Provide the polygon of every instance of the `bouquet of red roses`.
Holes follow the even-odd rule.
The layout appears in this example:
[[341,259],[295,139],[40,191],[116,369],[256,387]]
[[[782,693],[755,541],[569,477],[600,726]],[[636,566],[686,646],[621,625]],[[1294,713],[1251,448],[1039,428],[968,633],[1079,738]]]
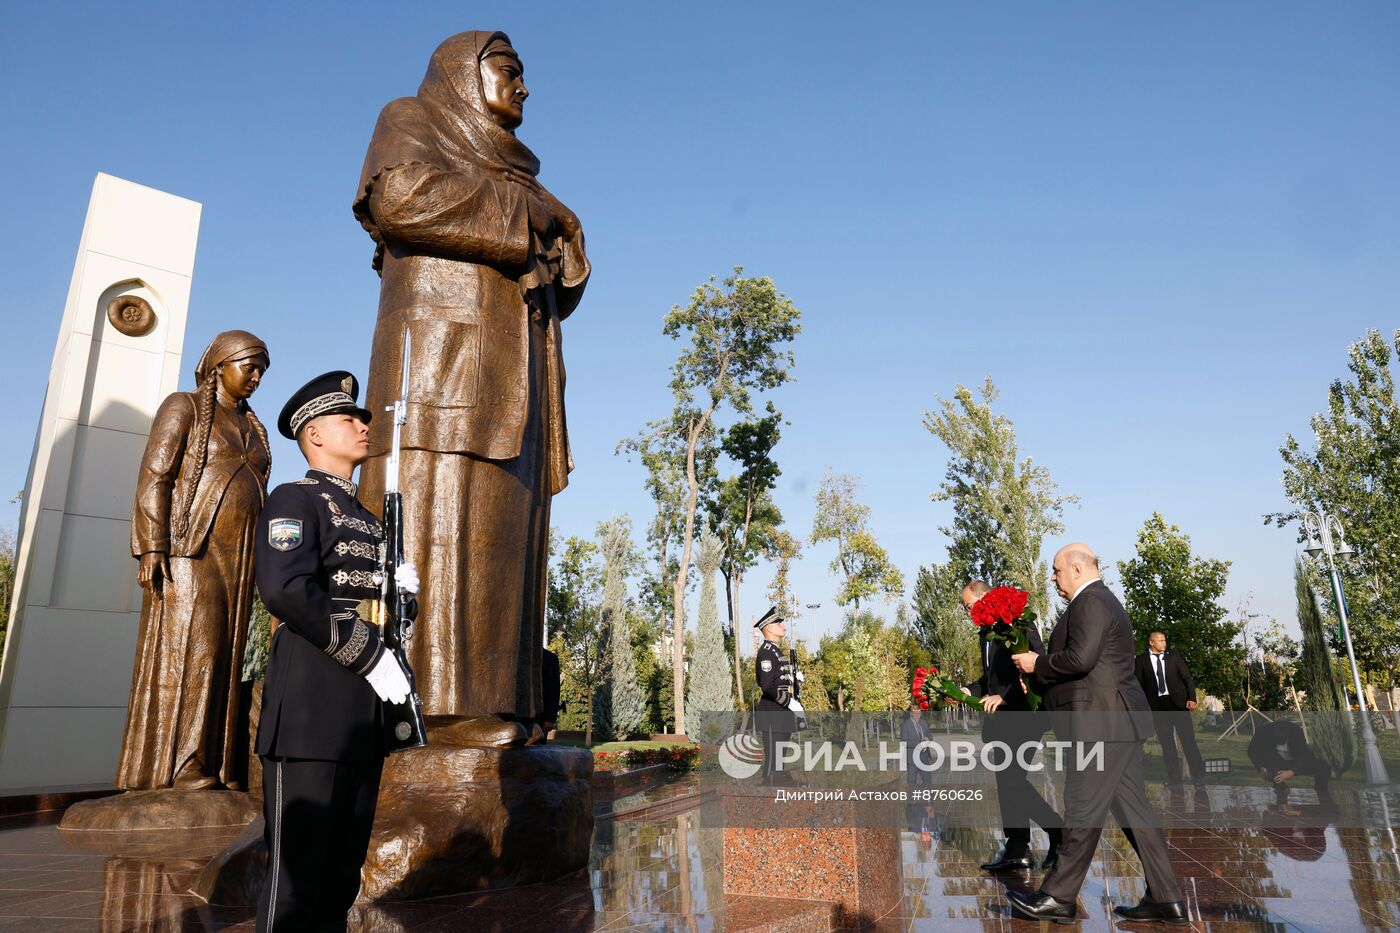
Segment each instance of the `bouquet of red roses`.
[[[975,625],[988,629],[987,635],[1007,646],[1014,654],[1029,651],[1029,633],[1036,620],[1035,612],[1028,610],[1028,593],[1015,587],[1003,586],[992,589],[981,597],[972,607],[971,616]],[[1042,698],[1030,688],[1023,676],[1022,684],[1032,711],[1038,708]]]
[[972,705],[980,705],[980,700],[970,694],[952,679],[940,673],[935,666],[916,668],[911,688],[913,699],[922,710],[928,710],[932,702],[936,702],[941,698],[949,698]]

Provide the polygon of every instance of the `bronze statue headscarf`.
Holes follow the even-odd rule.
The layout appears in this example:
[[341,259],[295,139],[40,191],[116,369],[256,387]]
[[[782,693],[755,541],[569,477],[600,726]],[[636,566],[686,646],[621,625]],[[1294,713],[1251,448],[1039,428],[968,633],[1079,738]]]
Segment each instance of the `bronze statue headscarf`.
[[[497,55],[520,60],[504,32],[474,31],[451,36],[434,51],[416,96],[392,101],[382,110],[368,149],[353,205],[354,215],[376,243],[373,264],[383,279],[365,405],[376,411],[398,399],[404,335],[412,335],[411,373],[400,476],[405,495],[405,551],[421,570],[420,616],[409,652],[427,714],[473,721],[452,733],[456,740],[495,745],[524,741],[541,704],[540,667],[550,497],[564,488],[571,466],[565,421],[561,321],[576,308],[590,271],[578,220],[539,183],[537,157],[487,105],[483,69],[505,74]],[[389,419],[371,425],[371,458],[361,471],[360,499],[375,512],[381,508]]]
[[[122,789],[246,787],[248,770],[250,686],[242,682],[242,664],[253,600],[253,547],[256,522],[264,500],[272,459],[265,429],[242,397],[232,394],[223,367],[261,357],[264,369],[269,356],[265,342],[243,330],[219,333],[202,355],[195,371],[196,391],[173,393],[162,403],[154,419],[138,477],[132,524],[132,554],[142,561],[143,604],[127,721],[116,781]],[[243,384],[247,395],[257,386],[254,382]]]

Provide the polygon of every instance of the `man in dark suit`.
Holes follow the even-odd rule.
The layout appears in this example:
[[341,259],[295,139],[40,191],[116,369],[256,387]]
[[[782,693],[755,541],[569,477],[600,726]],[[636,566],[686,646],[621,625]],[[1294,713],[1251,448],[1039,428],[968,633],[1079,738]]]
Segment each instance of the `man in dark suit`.
[[901,726],[900,739],[904,754],[905,774],[910,787],[918,788],[932,786],[932,770],[919,767],[920,760],[926,763],[930,761],[928,754],[919,752],[919,746],[931,740],[931,734],[927,723],[922,720],[922,708],[915,702],[908,711],[908,716]]
[[1051,634],[1047,653],[1025,652],[1012,656],[1021,673],[1034,674],[1046,688],[1044,707],[1051,712],[1058,740],[1080,743],[1103,742],[1102,768],[1069,771],[1065,783],[1065,826],[1057,864],[1044,877],[1037,892],[1008,891],[1012,911],[1023,917],[1069,922],[1077,916],[1077,899],[1108,815],[1111,811],[1142,863],[1148,890],[1136,907],[1116,906],[1115,913],[1126,920],[1189,923],[1161,828],[1145,794],[1142,772],[1142,745],[1151,730],[1148,702],[1133,673],[1134,648],[1131,623],[1120,602],[1100,580],[1097,557],[1086,544],[1065,545],[1055,556],[1053,582],[1068,605]]
[[[1025,742],[1039,742],[1047,727],[1043,718],[1031,711],[1021,675],[1012,660],[1012,652],[1004,643],[990,636],[990,629],[982,626],[980,633],[981,678],[965,687],[969,693],[980,698],[983,710],[982,737],[984,742],[1002,741],[1013,750],[1012,758],[995,775],[1005,842],[1001,856],[979,866],[985,871],[996,872],[1027,870],[1034,867],[1030,852],[1030,824],[1033,820],[1047,832],[1050,844],[1042,867],[1048,870],[1055,865],[1061,840],[1062,819],[1029,781],[1027,772],[1015,753]],[[985,581],[975,580],[968,583],[960,595],[963,606],[970,616],[973,605],[992,589]],[[1043,652],[1043,644],[1038,631],[1032,627],[1029,639],[1031,652]]]
[[1258,728],[1248,747],[1248,756],[1264,780],[1274,787],[1278,806],[1282,807],[1287,804],[1289,792],[1288,780],[1297,775],[1313,776],[1315,789],[1320,802],[1325,805],[1333,803],[1329,787],[1332,767],[1309,747],[1302,729],[1297,723],[1285,719],[1264,724]]
[[1153,714],[1154,727],[1161,746],[1166,770],[1166,787],[1176,786],[1182,782],[1182,770],[1176,747],[1178,735],[1196,787],[1204,786],[1204,763],[1196,742],[1191,715],[1198,705],[1194,680],[1185,659],[1177,652],[1168,650],[1166,636],[1162,631],[1152,631],[1148,640],[1149,649],[1136,659],[1136,676],[1146,695]]

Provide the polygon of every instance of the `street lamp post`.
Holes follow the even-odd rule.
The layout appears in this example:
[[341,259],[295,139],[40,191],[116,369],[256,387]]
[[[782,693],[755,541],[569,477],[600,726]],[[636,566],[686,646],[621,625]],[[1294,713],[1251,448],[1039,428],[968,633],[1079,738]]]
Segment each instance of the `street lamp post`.
[[[1321,511],[1304,513],[1303,524],[1308,540],[1304,552],[1315,558],[1325,554],[1344,641],[1353,676],[1353,684],[1360,711],[1367,780],[1368,784],[1390,784],[1389,778],[1379,751],[1367,706],[1351,639],[1347,609],[1340,576],[1337,569],[1336,557],[1349,558],[1354,552],[1346,542],[1342,525],[1336,517]],[[1340,547],[1334,547],[1333,532],[1336,542]]]

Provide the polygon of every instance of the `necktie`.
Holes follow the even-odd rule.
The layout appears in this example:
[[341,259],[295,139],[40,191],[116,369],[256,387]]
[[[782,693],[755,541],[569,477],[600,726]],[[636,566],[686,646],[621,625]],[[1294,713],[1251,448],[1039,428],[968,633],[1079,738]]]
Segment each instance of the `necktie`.
[[1159,695],[1168,693],[1163,668],[1163,656],[1159,654],[1154,653],[1154,657]]

